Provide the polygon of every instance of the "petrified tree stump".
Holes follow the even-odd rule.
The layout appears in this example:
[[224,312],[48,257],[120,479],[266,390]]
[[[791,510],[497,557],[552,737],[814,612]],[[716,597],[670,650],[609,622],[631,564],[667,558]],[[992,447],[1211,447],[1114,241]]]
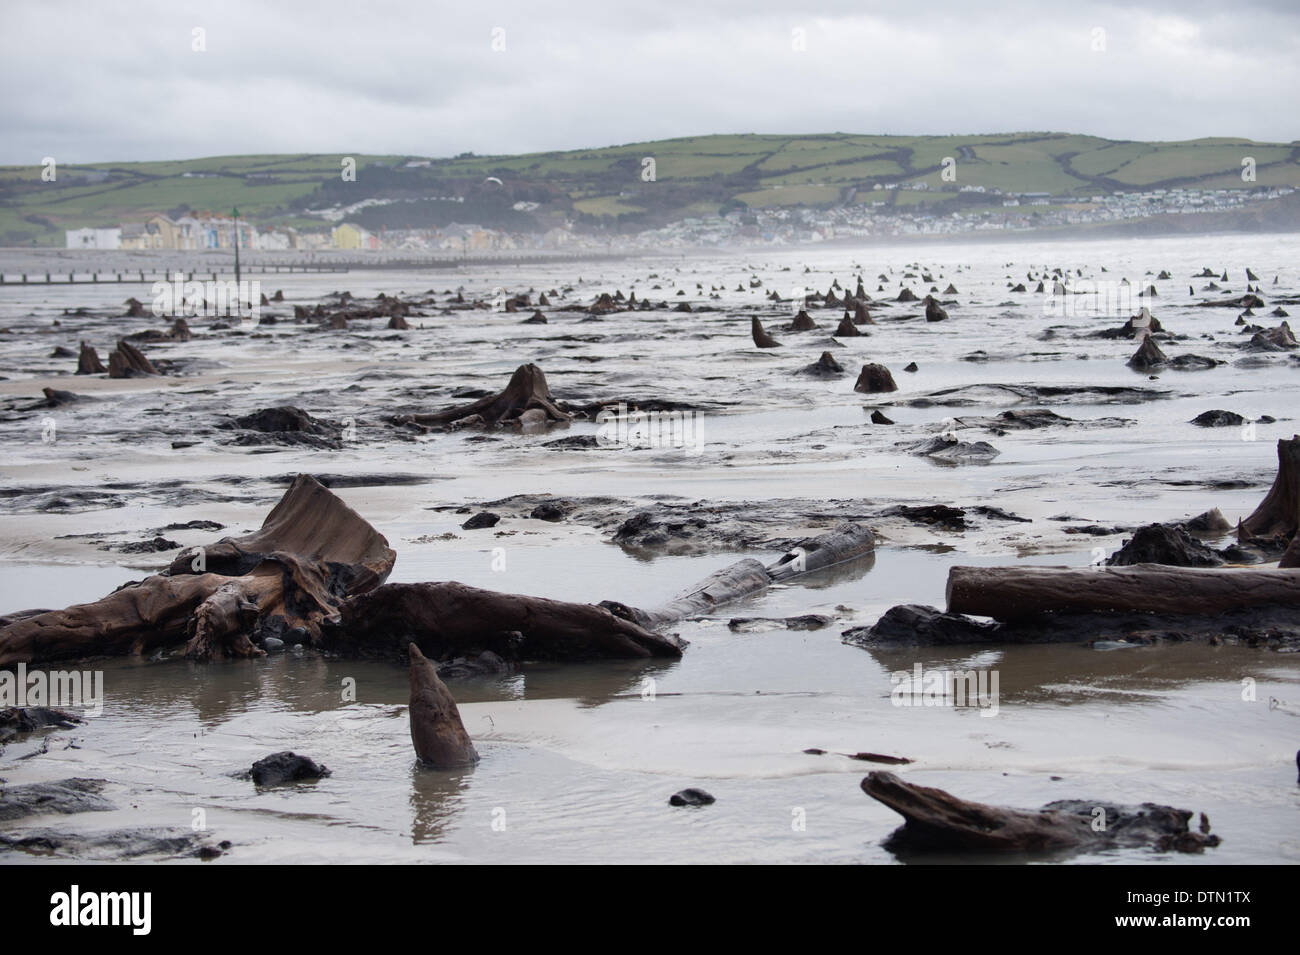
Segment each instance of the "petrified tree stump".
[[767,348],[780,347],[781,343],[775,339],[765,330],[758,317],[754,316],[751,320],[751,332],[753,340],[756,346],[760,348]]
[[1295,537],[1300,519],[1300,436],[1294,436],[1290,439],[1280,439],[1277,446],[1278,460],[1278,470],[1272,487],[1255,511],[1242,522],[1242,527],[1248,534],[1258,537],[1270,537],[1274,536]]
[[435,667],[413,642],[409,647],[410,671],[410,695],[409,716],[411,737],[416,754],[421,761],[433,768],[446,769],[464,767],[478,762],[479,756],[462,722],[457,705],[452,695],[438,675]]
[[496,395],[486,397],[472,403],[455,407],[439,412],[398,416],[396,423],[413,423],[421,425],[446,425],[458,420],[478,415],[488,427],[518,418],[529,410],[536,409],[542,412],[546,421],[568,421],[572,416],[559,408],[550,393],[544,373],[537,365],[530,363],[518,366],[506,388]]
[[80,375],[105,373],[106,369],[100,360],[96,350],[83,340],[80,344],[80,349],[76,374]]
[[854,392],[865,393],[877,393],[898,391],[897,386],[888,368],[883,365],[875,363],[868,363],[863,366],[854,387]]
[[133,344],[121,339],[117,344],[116,348],[109,356],[108,374],[110,378],[127,378],[160,374],[155,366]]

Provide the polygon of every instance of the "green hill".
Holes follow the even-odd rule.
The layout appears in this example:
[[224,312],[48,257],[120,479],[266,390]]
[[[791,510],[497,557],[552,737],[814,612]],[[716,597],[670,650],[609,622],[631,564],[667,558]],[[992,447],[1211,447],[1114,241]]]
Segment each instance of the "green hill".
[[[63,245],[63,229],[137,221],[152,212],[229,211],[232,206],[257,224],[321,228],[326,223],[304,211],[379,200],[347,216],[370,228],[426,227],[456,221],[517,229],[540,229],[565,219],[594,227],[643,228],[736,206],[825,206],[865,200],[876,184],[927,182],[929,192],[889,191],[889,204],[970,204],[994,200],[956,191],[962,186],[1085,197],[1114,191],[1180,187],[1239,189],[1270,185],[1300,186],[1300,146],[1220,138],[1156,143],[1118,141],[1061,133],[1011,133],[966,136],[784,135],[715,135],[579,150],[506,156],[462,156],[446,159],[356,154],[357,180],[341,179],[341,155],[231,156],[168,162],[116,162],[59,167],[56,182],[42,182],[40,167],[0,167],[0,245]],[[1242,158],[1255,159],[1256,181],[1242,182]],[[955,159],[956,182],[941,178],[945,156]],[[645,157],[655,159],[655,181],[642,180]]]

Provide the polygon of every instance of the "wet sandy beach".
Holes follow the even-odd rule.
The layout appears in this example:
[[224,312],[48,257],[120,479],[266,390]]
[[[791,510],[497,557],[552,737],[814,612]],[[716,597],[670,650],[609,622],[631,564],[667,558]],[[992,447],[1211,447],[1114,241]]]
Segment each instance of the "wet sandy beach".
[[[1252,352],[1234,309],[1196,303],[1242,296],[1251,267],[1266,303],[1247,321],[1273,328],[1300,302],[1300,276],[1284,237],[1217,238],[784,251],[422,275],[388,272],[283,277],[284,303],[265,307],[254,329],[193,317],[191,341],[139,345],[151,360],[171,360],[169,375],[121,380],[73,375],[80,340],[106,354],[118,336],[167,324],[121,317],[125,293],[147,300],[148,286],[0,290],[0,613],[85,602],[165,566],[182,548],[254,530],[297,472],[316,474],[385,536],[398,555],[391,581],[457,580],[483,588],[571,600],[656,604],[741,556],[771,561],[796,539],[857,519],[878,535],[876,555],[675,628],[691,644],[680,661],[526,665],[517,671],[448,682],[483,761],[463,773],[418,769],[406,727],[407,671],[396,664],[323,659],[308,651],[239,662],[105,661],[106,709],[86,724],[9,744],[0,755],[0,778],[10,785],[82,776],[106,780],[114,811],[26,819],[5,833],[50,829],[89,836],[59,857],[120,858],[93,834],[146,827],[189,829],[196,808],[234,861],[895,862],[880,843],[902,820],[857,789],[868,764],[834,754],[872,751],[914,759],[899,775],[974,800],[1030,808],[1061,798],[1164,803],[1208,814],[1224,843],[1202,856],[1129,849],[1068,856],[1074,862],[1274,863],[1300,860],[1295,824],[1300,662],[1295,654],[1242,646],[1164,645],[1107,651],[1078,645],[866,650],[840,640],[900,602],[942,606],[949,566],[1030,563],[1086,567],[1143,523],[1182,520],[1216,507],[1233,523],[1256,507],[1277,471],[1276,440],[1293,435],[1300,368],[1294,351]],[[445,408],[501,389],[519,364],[541,366],[555,398],[569,406],[664,403],[699,413],[701,449],[601,447],[590,419],[538,433],[416,430],[391,424],[391,416]],[[1136,371],[1125,364],[1138,342],[1094,337],[1128,315],[1048,314],[1028,277],[1059,267],[1080,279],[1154,285],[1164,352],[1224,362],[1202,371]],[[891,672],[924,667],[997,669],[999,709],[891,706]],[[346,427],[336,448],[242,442],[230,419],[285,403]],[[365,304],[382,292],[419,304],[399,332],[372,318],[332,331],[294,322],[294,311],[345,288]],[[818,330],[788,333],[792,289],[852,288],[860,276],[874,303],[864,337],[831,339],[843,308],[809,308]],[[333,770],[314,784],[264,792],[235,775],[263,755],[291,748]],[[546,324],[521,324],[534,311],[447,310],[449,294],[491,302],[498,289],[551,297]],[[942,434],[994,446],[991,461],[952,464],[914,453],[917,445]],[[622,522],[642,511],[671,526],[664,543],[614,543]],[[728,628],[733,617],[829,616],[821,629]],[[872,396],[852,390],[864,362],[886,364],[900,390]],[[1022,431],[979,419],[1039,407],[1069,419]],[[618,291],[669,307],[588,315],[597,295]],[[895,510],[940,503],[964,509],[961,523],[928,523]],[[922,296],[933,286],[950,319],[927,323],[923,304],[892,301],[903,286]],[[718,802],[700,811],[669,808],[668,795],[690,785],[709,790]],[[1256,421],[1254,428],[1196,426],[1191,419],[1220,408]],[[47,386],[85,398],[56,408],[28,409]],[[845,370],[838,378],[799,374],[828,350]],[[759,350],[749,336],[755,314],[783,347]],[[493,528],[462,530],[466,518],[485,509],[502,518]],[[562,521],[530,517],[539,502],[563,502]],[[157,536],[176,548],[127,553]],[[1242,700],[1244,678],[1255,680],[1255,702]],[[223,526],[167,530],[194,520]],[[40,858],[9,850],[6,863]]]

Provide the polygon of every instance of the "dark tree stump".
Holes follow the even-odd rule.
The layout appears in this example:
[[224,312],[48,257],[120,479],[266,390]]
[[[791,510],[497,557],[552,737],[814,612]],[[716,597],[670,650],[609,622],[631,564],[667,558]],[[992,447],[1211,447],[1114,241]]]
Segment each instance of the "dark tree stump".
[[397,417],[396,423],[413,423],[421,425],[446,425],[461,419],[478,415],[486,426],[493,426],[519,418],[526,412],[535,409],[543,413],[543,421],[568,421],[572,416],[559,408],[550,393],[544,373],[537,365],[530,363],[518,367],[506,388],[496,395],[486,397],[472,403],[451,408],[441,412],[416,414]]

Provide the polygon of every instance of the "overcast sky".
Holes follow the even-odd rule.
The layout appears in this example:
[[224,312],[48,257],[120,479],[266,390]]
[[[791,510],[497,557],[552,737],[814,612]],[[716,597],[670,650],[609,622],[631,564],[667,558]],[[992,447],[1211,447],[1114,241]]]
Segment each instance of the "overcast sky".
[[[165,0],[9,2],[0,32],[0,163],[38,164],[45,155],[69,163],[183,158],[236,153],[295,152],[391,153],[442,156],[461,152],[508,153],[588,147],[719,132],[935,134],[1030,130],[1081,132],[1122,139],[1165,140],[1226,136],[1289,142],[1300,138],[1300,6],[1293,1],[1116,5],[1083,1],[1057,5],[997,0],[807,3],[771,0],[618,3],[614,0],[421,2],[231,0],[189,3]],[[195,51],[197,27],[207,49]]]

